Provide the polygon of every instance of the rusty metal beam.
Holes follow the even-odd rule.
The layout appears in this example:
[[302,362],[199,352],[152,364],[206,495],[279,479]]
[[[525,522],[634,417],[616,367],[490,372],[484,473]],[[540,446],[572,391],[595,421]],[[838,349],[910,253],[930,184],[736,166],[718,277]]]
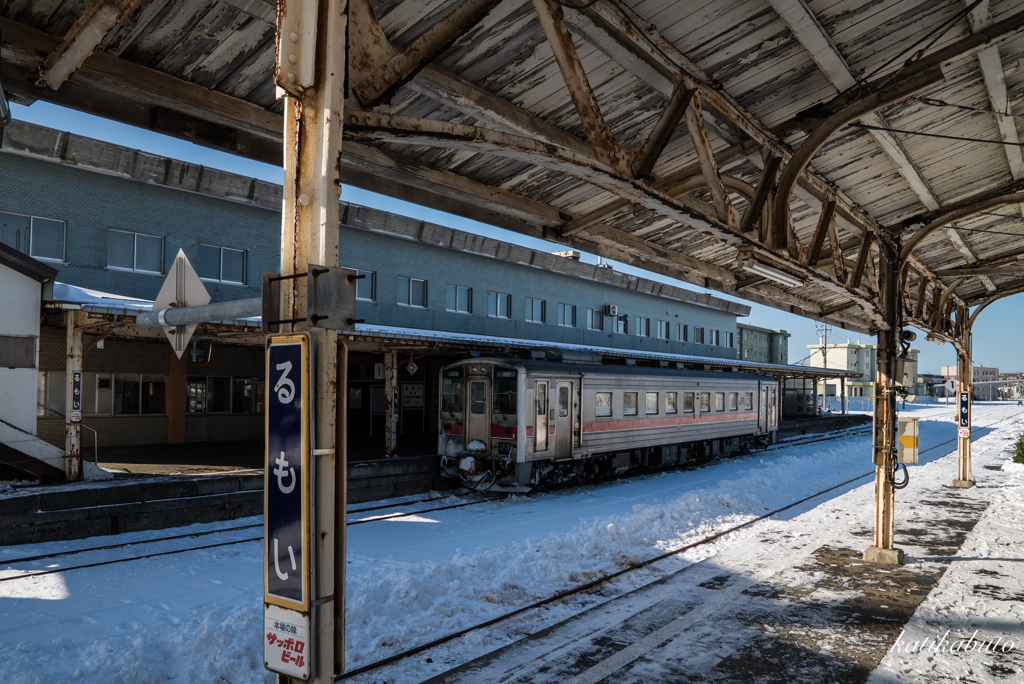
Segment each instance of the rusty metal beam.
[[[535,165],[574,177],[617,195],[631,203],[640,204],[680,223],[696,227],[734,249],[742,249],[770,261],[778,256],[757,242],[740,233],[737,228],[696,211],[639,180],[625,179],[613,169],[581,159],[574,152],[531,139],[433,120],[396,116],[374,112],[351,112],[346,127],[346,139],[371,142],[420,145],[490,154]],[[801,279],[813,281],[826,289],[842,293],[871,310],[875,305],[862,294],[848,287],[833,276],[816,271],[801,264],[788,264]],[[876,326],[887,325],[876,316],[868,315]]]
[[[965,276],[959,278],[949,285],[944,288],[939,296],[931,315],[929,322],[930,327],[937,328],[942,321],[946,313],[945,311],[950,297],[956,288],[960,286],[967,278]],[[935,293],[938,294],[938,289]]]
[[769,152],[768,159],[761,169],[761,175],[756,187],[755,193],[748,206],[740,224],[740,232],[750,232],[756,224],[758,218],[762,216],[765,207],[771,195],[777,173],[782,161],[780,156]]
[[368,107],[383,101],[400,86],[415,75],[427,62],[451,45],[498,4],[501,0],[466,0],[421,34],[401,51],[375,70],[371,76],[355,86],[354,92],[362,106]]
[[643,145],[634,153],[630,171],[633,178],[643,178],[651,174],[657,161],[686,111],[696,91],[685,86],[681,79],[676,85],[672,95],[664,111]]
[[630,167],[630,155],[621,146],[607,125],[580,60],[572,37],[566,25],[562,7],[551,0],[533,0],[533,4],[570,95],[598,160],[620,172],[627,172]]
[[819,259],[822,247],[830,225],[834,222],[836,202],[834,199],[829,199],[826,203],[821,213],[811,242],[805,258],[803,262],[806,264],[816,264]]
[[988,209],[1008,204],[1018,204],[1024,201],[1024,192],[1018,192],[993,196],[971,203],[961,204],[954,208],[946,211],[915,232],[903,246],[900,253],[900,267],[905,269],[914,249],[929,235],[936,230],[956,221]]
[[729,225],[736,225],[736,219],[733,207],[726,194],[704,124],[702,109],[699,98],[692,98],[685,112],[686,124],[696,151],[709,191],[716,214],[719,220]]
[[934,273],[939,277],[943,277],[1008,275],[1024,274],[1024,264],[1019,263],[1011,265],[999,266],[977,267],[973,265],[950,269],[939,270]]
[[950,61],[973,55],[999,40],[1017,33],[1024,25],[1024,12],[1020,12],[986,30],[959,41],[891,75],[882,77],[862,87],[849,90],[820,108],[826,118],[803,142],[785,168],[780,179],[774,220],[780,224],[775,233],[780,237],[785,234],[791,221],[789,205],[793,188],[814,155],[838,130],[864,116],[944,81],[943,67]]
[[918,291],[916,303],[914,309],[914,318],[920,320],[923,315],[929,280],[923,276],[919,276],[918,281]]
[[871,251],[874,234],[870,231],[865,231],[862,240],[855,266],[848,282],[848,287],[855,289],[859,289],[867,261],[871,255]]
[[36,80],[38,86],[57,90],[92,54],[97,46],[105,37],[115,24],[129,25],[150,0],[93,0],[81,13],[78,18],[56,46],[46,57],[40,66]]

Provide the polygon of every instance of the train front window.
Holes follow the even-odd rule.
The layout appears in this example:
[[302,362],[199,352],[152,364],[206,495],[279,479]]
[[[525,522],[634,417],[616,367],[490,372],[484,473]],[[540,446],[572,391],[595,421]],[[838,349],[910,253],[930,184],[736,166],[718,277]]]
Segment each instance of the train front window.
[[470,401],[472,414],[486,414],[487,402],[486,383],[482,381],[472,381],[470,384]]
[[505,370],[497,369],[494,374],[493,395],[493,413],[498,414],[513,415],[517,414],[517,374],[515,370]]
[[459,368],[443,370],[442,385],[442,404],[441,411],[450,413],[459,413],[463,411],[463,370]]

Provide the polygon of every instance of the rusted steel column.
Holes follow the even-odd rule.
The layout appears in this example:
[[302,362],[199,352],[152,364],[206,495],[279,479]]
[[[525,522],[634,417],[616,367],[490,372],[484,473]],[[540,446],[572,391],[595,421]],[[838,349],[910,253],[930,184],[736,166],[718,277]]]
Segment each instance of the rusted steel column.
[[[961,340],[961,348],[957,350],[958,392],[967,392],[970,398],[972,391],[973,370],[972,365],[972,335],[969,327],[965,326],[965,330]],[[957,488],[968,488],[976,485],[971,473],[971,440],[969,433],[972,428],[968,428],[968,437],[958,436],[957,443],[958,462],[956,478],[951,485]],[[960,411],[959,402],[957,402],[957,411]],[[972,404],[974,400],[970,399],[968,403]]]
[[385,454],[389,457],[396,456],[397,446],[399,411],[398,367],[397,352],[391,351],[384,354],[385,397],[386,404],[385,421]]
[[67,351],[66,368],[66,401],[63,410],[65,417],[65,478],[70,482],[82,480],[80,406],[78,410],[79,420],[73,422],[73,382],[75,374],[81,374],[83,367],[83,327],[84,314],[78,311],[66,311],[66,347]]
[[[286,0],[278,3],[277,43],[280,59],[274,81],[284,92],[284,190],[281,238],[281,275],[306,274],[308,264],[338,266],[340,163],[344,115],[348,9],[346,0],[325,0],[314,4]],[[345,441],[344,426],[337,426],[337,397],[347,389],[337,385],[338,335],[336,330],[308,329],[312,344],[311,359],[315,398],[312,464],[317,476],[313,490],[316,532],[315,583],[311,592],[314,603],[311,628],[318,634],[313,682],[325,684],[344,669],[344,653],[334,646],[344,643],[344,621],[335,622],[335,588],[343,595],[344,582],[336,582],[336,544],[344,544],[344,527],[336,533],[336,441]],[[306,317],[306,277],[282,281],[280,319],[287,320]],[[304,323],[289,324],[293,332],[307,329]]]
[[895,361],[898,347],[900,298],[897,283],[898,279],[897,248],[886,237],[879,235],[878,245],[883,257],[879,260],[879,308],[890,328],[878,331],[877,354],[877,374],[874,386],[874,408],[872,442],[873,462],[876,466],[875,491],[875,520],[874,545],[864,551],[864,560],[893,565],[903,563],[903,550],[894,548],[894,511],[895,505],[893,479],[897,422],[895,384]]

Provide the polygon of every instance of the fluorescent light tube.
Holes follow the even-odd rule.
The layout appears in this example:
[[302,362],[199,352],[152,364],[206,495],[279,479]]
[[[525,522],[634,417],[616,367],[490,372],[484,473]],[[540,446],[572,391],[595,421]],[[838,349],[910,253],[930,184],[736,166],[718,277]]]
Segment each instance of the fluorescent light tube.
[[782,271],[760,263],[754,260],[751,254],[747,253],[740,253],[738,258],[740,267],[744,270],[763,277],[788,287],[797,287],[806,284],[799,279],[789,274]]

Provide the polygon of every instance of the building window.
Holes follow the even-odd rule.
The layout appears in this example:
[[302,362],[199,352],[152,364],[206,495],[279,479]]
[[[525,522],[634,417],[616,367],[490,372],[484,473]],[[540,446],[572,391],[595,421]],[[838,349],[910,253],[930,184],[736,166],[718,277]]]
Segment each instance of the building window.
[[627,316],[625,314],[621,314],[615,317],[615,333],[627,334],[628,330]]
[[472,289],[467,287],[452,285],[446,285],[446,311],[471,314],[472,312]]
[[744,349],[744,359],[749,359],[749,349]]
[[719,330],[710,330],[710,344],[714,346],[721,346],[721,339]]
[[666,403],[665,414],[674,414],[678,412],[678,396],[676,392],[666,393]]
[[525,298],[525,318],[526,322],[545,323],[545,301],[539,299]]
[[0,242],[16,250],[26,253],[35,258],[43,260],[63,262],[65,258],[66,223],[62,221],[32,216],[0,212]]
[[749,341],[749,333],[748,331],[744,331],[743,336],[743,341]]
[[694,327],[694,343],[699,344],[704,344],[704,327]]
[[427,281],[419,279],[403,277],[397,277],[397,303],[400,305],[423,308],[427,307]]
[[725,411],[725,393],[715,393],[715,411]]
[[669,323],[665,321],[658,321],[657,336],[659,339],[668,340],[669,338]]
[[199,376],[188,378],[186,388],[187,413],[234,413],[243,414],[262,413],[264,409],[264,380],[251,377],[228,377]]
[[558,316],[557,325],[567,327],[576,327],[576,309],[575,305],[560,304],[558,306]]
[[657,392],[647,392],[645,395],[645,401],[646,415],[655,415],[659,413],[659,398]]
[[638,317],[636,327],[636,335],[642,337],[650,337],[650,319],[645,317]]
[[356,300],[376,302],[376,272],[354,269],[352,270],[356,270],[356,275],[361,277],[356,280]]
[[137,233],[108,229],[108,268],[115,269],[157,274],[162,273],[163,255],[163,238]]
[[593,309],[587,308],[587,329],[592,330],[603,331],[603,312],[598,309]]
[[246,264],[246,252],[242,250],[199,244],[199,256],[196,271],[201,279],[230,283],[245,284]]
[[596,395],[596,417],[610,417],[612,414],[612,392],[598,392]]
[[688,326],[685,324],[677,324],[677,337],[678,341],[686,342],[688,339]]
[[511,295],[503,293],[493,292],[488,292],[488,316],[500,318],[510,318],[511,304]]
[[623,415],[637,415],[638,411],[638,392],[624,392],[623,411]]
[[732,348],[734,347],[734,332],[725,332],[725,346]]
[[738,410],[738,393],[733,392],[729,394],[729,410],[734,411]]

